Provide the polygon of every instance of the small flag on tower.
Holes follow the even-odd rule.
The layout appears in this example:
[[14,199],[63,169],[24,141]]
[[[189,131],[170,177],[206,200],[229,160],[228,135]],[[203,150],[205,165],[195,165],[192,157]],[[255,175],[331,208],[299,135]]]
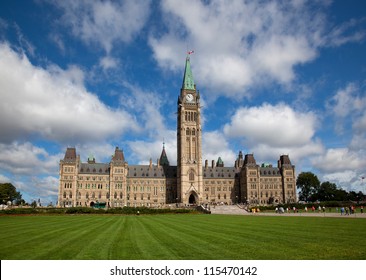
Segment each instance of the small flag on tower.
[[194,52],[194,50],[190,50],[192,51],[188,51],[188,55],[195,53]]

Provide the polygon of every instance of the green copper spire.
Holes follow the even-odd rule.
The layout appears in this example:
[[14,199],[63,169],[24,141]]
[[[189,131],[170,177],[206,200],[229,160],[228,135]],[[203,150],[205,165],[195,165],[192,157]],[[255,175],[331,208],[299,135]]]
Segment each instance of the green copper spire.
[[160,157],[159,164],[162,166],[169,166],[169,161],[167,157],[167,155],[165,149],[165,143],[163,143],[163,149]]
[[186,60],[184,76],[183,81],[182,89],[189,89],[194,90],[194,82],[192,73],[190,63],[190,59],[189,55],[187,55]]

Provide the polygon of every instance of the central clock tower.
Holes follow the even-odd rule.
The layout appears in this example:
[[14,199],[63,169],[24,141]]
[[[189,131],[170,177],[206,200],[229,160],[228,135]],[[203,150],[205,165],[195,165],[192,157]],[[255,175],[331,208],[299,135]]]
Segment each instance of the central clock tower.
[[190,64],[190,57],[189,54],[186,58],[185,68],[182,87],[178,98],[177,131],[177,201],[184,205],[189,204],[201,204],[202,200],[203,188],[202,163],[202,147],[200,105],[200,95],[195,86]]

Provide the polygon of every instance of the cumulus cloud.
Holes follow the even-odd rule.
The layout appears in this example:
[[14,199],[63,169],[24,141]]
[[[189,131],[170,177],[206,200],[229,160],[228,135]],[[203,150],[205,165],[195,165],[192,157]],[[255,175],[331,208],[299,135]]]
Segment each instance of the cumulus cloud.
[[138,1],[134,0],[122,1],[78,1],[69,0],[65,1],[52,1],[53,4],[60,8],[63,13],[61,20],[63,24],[71,28],[72,34],[87,44],[95,44],[102,47],[108,53],[110,53],[115,42],[121,42],[128,43],[137,35],[144,26],[148,18],[150,9],[150,1]]
[[193,66],[195,75],[202,86],[212,89],[214,94],[217,89],[225,88],[224,94],[231,97],[247,95],[249,90],[254,86],[262,86],[274,81],[282,85],[287,85],[296,79],[295,66],[313,61],[317,56],[320,48],[328,46],[337,46],[350,42],[359,42],[364,38],[365,32],[361,31],[350,32],[351,28],[357,29],[362,22],[354,21],[333,27],[331,32],[325,13],[325,8],[330,4],[325,1],[311,3],[304,1],[225,1],[218,0],[208,1],[184,1],[177,6],[175,0],[164,0],[161,5],[167,29],[159,30],[150,36],[149,42],[154,52],[155,58],[161,67],[175,70],[181,68],[182,58],[187,46],[194,48],[197,54]]
[[365,111],[366,107],[366,97],[361,97],[359,94],[359,90],[357,86],[353,83],[349,83],[346,87],[339,89],[336,93],[326,104],[327,108],[334,116],[336,120],[335,123],[335,129],[337,133],[343,133],[344,131],[345,121],[350,117],[356,120],[354,125],[356,129],[362,124],[362,118],[359,117],[360,113]]
[[101,102],[97,96],[87,91],[83,84],[84,74],[78,67],[72,66],[65,70],[53,65],[43,68],[32,65],[26,56],[15,52],[8,45],[3,43],[0,47],[0,94],[2,98],[0,105],[0,127],[1,133],[0,142],[12,142],[13,140],[35,135],[39,135],[47,139],[64,142],[70,142],[100,140],[122,134],[126,130],[133,130],[138,127],[133,117],[124,111],[110,108]]
[[212,159],[216,162],[219,157],[223,160],[226,166],[233,166],[236,159],[236,154],[230,149],[230,145],[225,136],[222,132],[216,131],[209,132],[204,132],[202,136],[203,161],[207,159],[210,166]]
[[352,138],[349,145],[349,149],[360,154],[365,152],[366,134],[366,97],[360,88],[354,83],[350,83],[343,88],[339,89],[336,93],[326,104],[327,108],[334,118],[335,130],[338,134],[347,133],[352,134]]
[[324,16],[319,12],[314,13],[307,7],[299,2],[272,2],[212,1],[204,3],[200,1],[185,1],[177,5],[175,1],[167,0],[162,2],[162,7],[168,29],[165,33],[160,31],[150,37],[150,42],[156,59],[161,66],[175,69],[182,63],[179,55],[184,53],[187,43],[200,54],[195,58],[194,71],[203,86],[214,88],[226,87],[225,94],[233,97],[239,93],[244,94],[249,87],[274,80],[280,83],[289,83],[295,78],[294,67],[299,64],[309,62],[317,56],[318,47],[324,43],[320,37],[324,32]]
[[348,170],[356,170],[361,168],[366,165],[365,153],[359,153],[351,150],[347,148],[332,148],[327,150],[325,154],[314,159],[313,163],[315,167],[324,172],[336,172]]
[[54,155],[50,154],[43,148],[38,147],[28,142],[22,143],[14,142],[10,144],[0,144],[0,168],[14,174],[28,175],[37,174],[43,174],[56,173],[58,170],[58,164],[63,154],[58,154]]
[[24,200],[29,203],[40,200],[42,206],[47,206],[52,202],[53,205],[55,205],[58,197],[58,190],[59,180],[57,177],[49,176],[42,177],[28,176],[29,177],[24,176],[19,180],[12,182],[15,187],[16,187],[17,191],[20,191]]
[[170,164],[173,166],[177,164],[177,152],[176,131],[166,130],[163,135],[166,137],[160,139],[156,139],[150,142],[145,140],[128,141],[127,143],[128,147],[131,151],[131,159],[125,159],[131,164],[149,164],[150,159],[152,159],[153,164],[157,164],[157,159],[159,159],[162,151],[162,145],[164,141],[166,153]]
[[282,103],[277,105],[264,104],[259,107],[243,107],[238,109],[231,118],[230,122],[224,126],[223,131],[226,137],[242,139],[242,142],[249,151],[254,152],[259,159],[269,160],[278,158],[279,155],[286,154],[290,154],[292,158],[297,160],[306,156],[322,153],[323,149],[322,143],[314,137],[317,125],[317,116],[311,112],[300,112],[296,111],[287,105]]
[[244,107],[238,109],[232,117],[230,123],[225,125],[224,130],[225,134],[230,137],[243,137],[251,143],[261,143],[277,147],[300,146],[310,142],[315,132],[317,118],[314,113],[309,112],[307,113],[297,112],[287,105],[283,104],[274,105],[264,104],[259,107]]
[[359,190],[364,191],[361,182],[361,177],[365,176],[364,171],[364,167],[366,163],[366,154],[364,150],[356,151],[352,150],[348,148],[333,148],[326,150],[324,154],[323,154],[313,158],[312,161],[313,166],[319,170],[321,174],[323,181],[330,181],[335,183],[339,186],[349,191],[352,190]]

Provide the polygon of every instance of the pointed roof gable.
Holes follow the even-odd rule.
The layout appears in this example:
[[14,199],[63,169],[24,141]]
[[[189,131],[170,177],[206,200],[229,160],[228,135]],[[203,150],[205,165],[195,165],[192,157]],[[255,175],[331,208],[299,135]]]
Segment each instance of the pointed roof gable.
[[115,152],[113,156],[112,157],[112,162],[123,162],[125,161],[124,156],[123,150],[120,150],[119,147],[116,147],[115,150]]
[[163,144],[163,148],[159,161],[159,165],[164,166],[169,166],[169,159],[168,161],[167,155],[165,150],[165,146]]
[[67,162],[75,162],[76,160],[76,148],[67,148],[64,158],[64,161]]
[[244,167],[245,165],[252,166],[256,166],[256,161],[254,157],[254,154],[246,154],[245,156],[244,163]]
[[194,90],[195,88],[195,86],[191,69],[190,62],[190,58],[188,54],[186,58],[186,59],[184,75],[183,80],[182,89],[187,89]]

